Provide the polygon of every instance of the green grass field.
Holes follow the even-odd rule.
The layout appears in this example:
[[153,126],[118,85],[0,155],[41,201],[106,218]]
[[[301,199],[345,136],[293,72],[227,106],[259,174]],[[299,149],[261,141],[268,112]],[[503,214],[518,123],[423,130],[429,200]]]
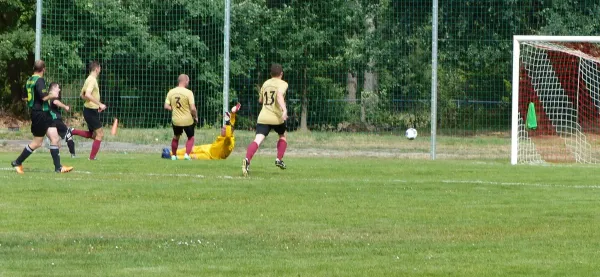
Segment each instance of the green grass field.
[[251,178],[241,178],[239,153],[225,161],[173,161],[158,159],[159,154],[132,154],[100,153],[98,162],[65,158],[63,163],[75,166],[77,171],[62,175],[52,173],[49,153],[35,153],[26,164],[27,175],[19,176],[7,166],[17,153],[0,153],[0,250],[0,276],[594,276],[600,271],[600,238],[598,234],[600,185],[597,168],[577,166],[509,166],[507,162],[433,161],[356,157],[336,158],[318,157],[287,157],[288,171],[277,170],[270,155],[259,152],[252,165]]
[[[324,155],[337,157],[358,156],[429,159],[430,155],[430,139],[426,133],[421,134],[415,141],[409,141],[404,138],[404,134],[392,133],[375,134],[371,133],[324,132],[317,131],[306,132],[288,132],[289,150],[293,155],[307,156]],[[510,139],[507,133],[490,133],[485,135],[473,136],[437,136],[437,153],[439,158],[446,159],[503,159],[508,163],[510,155]],[[169,147],[172,136],[172,130],[167,128],[143,129],[136,129],[120,128],[117,136],[105,136],[102,148],[113,151],[145,153],[160,153],[161,147]],[[31,141],[31,134],[27,126],[18,131],[9,131],[0,129],[0,152],[7,151],[12,152],[23,147],[28,142],[23,142],[17,145],[6,145],[8,141],[22,140]],[[235,151],[242,152],[254,138],[254,131],[236,130],[235,134],[237,147]],[[198,128],[195,135],[196,144],[211,143],[219,133],[221,129],[202,129]],[[269,137],[264,148],[273,150],[276,141],[273,137]],[[89,145],[80,148],[81,143],[89,143],[89,139],[75,138],[76,143],[80,149],[90,149]]]

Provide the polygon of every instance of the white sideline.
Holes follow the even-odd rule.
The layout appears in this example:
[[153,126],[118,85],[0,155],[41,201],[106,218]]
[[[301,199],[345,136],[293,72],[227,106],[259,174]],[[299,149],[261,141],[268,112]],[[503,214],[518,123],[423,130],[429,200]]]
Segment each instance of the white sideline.
[[[14,171],[15,169],[11,167],[12,168],[0,168],[0,171]],[[77,173],[86,174],[92,174],[92,172],[86,171],[77,171]],[[47,171],[35,171],[33,172],[38,172],[43,173],[41,172],[45,172]],[[46,172],[48,173],[53,171],[48,171]]]
[[[419,184],[440,182],[446,184],[475,184],[482,185],[505,186],[541,187],[548,188],[563,188],[586,189],[600,189],[600,185],[559,185],[535,183],[513,182],[499,182],[493,181],[471,180],[443,180],[439,181],[435,180],[427,181],[412,181],[397,179],[391,180],[380,180],[397,183],[406,183]],[[130,175],[154,177],[184,177],[205,178],[205,175],[193,174],[171,174],[149,173],[139,174],[141,173],[127,173],[120,172],[116,173],[108,173],[114,175]],[[242,177],[226,176],[216,176],[216,178],[223,179],[247,179]],[[93,172],[85,171],[74,171],[70,174],[94,174]],[[55,179],[66,180],[78,180],[75,178],[60,177]],[[0,168],[0,171],[13,171],[13,168]],[[304,178],[303,181],[316,181],[316,179],[310,179]],[[9,177],[5,175],[0,177],[8,178]]]
[[522,186],[535,187],[558,188],[565,188],[588,189],[600,189],[600,185],[575,185],[571,186],[565,185],[555,185],[549,184],[531,183],[509,182],[480,181],[482,180],[443,180],[442,183],[453,184],[477,184],[486,185],[509,186]]
[[[202,178],[206,177],[204,175],[196,174],[183,174],[185,173],[180,174],[174,173],[170,174],[166,173],[136,173],[132,172],[130,173],[118,172],[113,173],[104,173],[110,175],[132,175],[136,176],[157,177],[183,177]],[[87,171],[75,170],[69,174],[94,174],[93,172]],[[217,176],[217,178],[226,179],[236,179],[232,176]],[[14,171],[14,168],[0,168],[0,171]],[[52,171],[39,171],[37,170],[33,172],[41,173],[45,172],[48,173]]]
[[[134,175],[138,176],[159,177],[186,177],[205,178],[205,176],[203,175],[189,174],[171,174],[149,173],[132,173],[117,172],[115,173],[105,173],[108,175]],[[74,170],[74,171],[70,173],[81,174],[95,174],[92,172],[88,171],[84,171]],[[0,171],[14,171],[14,169],[12,168],[0,168]],[[220,177],[225,178],[230,177],[228,176],[222,176]],[[45,172],[43,171],[34,171],[37,172]]]

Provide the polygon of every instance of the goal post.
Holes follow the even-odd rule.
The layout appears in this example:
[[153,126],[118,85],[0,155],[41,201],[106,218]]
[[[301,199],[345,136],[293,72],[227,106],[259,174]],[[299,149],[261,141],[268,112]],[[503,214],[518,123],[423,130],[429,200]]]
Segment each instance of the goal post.
[[[513,41],[511,144],[511,164],[556,162],[569,163],[600,163],[600,36],[514,36]],[[527,127],[527,119],[537,124]]]

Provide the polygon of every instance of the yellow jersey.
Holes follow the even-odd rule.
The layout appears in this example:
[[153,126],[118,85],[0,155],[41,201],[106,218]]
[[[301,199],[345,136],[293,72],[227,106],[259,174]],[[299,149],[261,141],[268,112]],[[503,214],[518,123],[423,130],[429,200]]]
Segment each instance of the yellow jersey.
[[257,122],[261,124],[274,125],[280,125],[284,123],[282,116],[282,108],[277,101],[277,92],[279,91],[283,94],[284,98],[288,87],[288,83],[278,78],[271,78],[264,83],[261,89],[259,97],[259,101],[262,102],[262,108],[258,118]]
[[169,91],[166,98],[165,103],[172,107],[172,121],[173,125],[183,127],[190,126],[194,124],[194,119],[191,113],[191,104],[195,102],[193,93],[191,90],[181,87],[176,87]]
[[[194,146],[192,151],[189,155],[191,159],[204,160],[215,160],[226,159],[232,152],[235,146],[235,137],[228,137],[218,136],[216,140],[211,144],[200,145]],[[183,160],[186,152],[186,148],[181,148],[183,149],[178,149],[176,154],[179,160]]]
[[[225,134],[218,136],[216,140],[211,144],[209,144],[194,146],[190,156],[192,159],[205,160],[215,160],[226,159],[233,151],[235,147],[235,138],[233,135],[233,131],[232,127],[236,125],[235,124],[236,114],[232,112],[230,120],[231,124],[226,126]],[[176,154],[179,160],[183,160],[186,152],[186,148],[182,148],[177,150]]]
[[[92,88],[92,95],[96,100],[101,101],[100,99],[100,95],[99,88],[96,77],[90,75],[85,81],[80,95],[83,96],[90,87]],[[98,105],[91,101],[86,99],[84,105],[84,107],[91,109],[99,109],[99,105]]]

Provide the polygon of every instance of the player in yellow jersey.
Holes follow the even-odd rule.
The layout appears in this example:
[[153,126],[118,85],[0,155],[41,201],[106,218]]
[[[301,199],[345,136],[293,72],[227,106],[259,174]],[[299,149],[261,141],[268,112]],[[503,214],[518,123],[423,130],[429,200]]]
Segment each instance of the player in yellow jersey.
[[92,149],[90,153],[89,160],[96,160],[96,156],[99,150],[104,134],[99,112],[105,111],[107,107],[101,101],[99,86],[97,80],[102,68],[99,63],[94,61],[89,64],[89,74],[81,90],[80,96],[85,101],[84,106],[83,115],[88,127],[88,131],[69,129],[67,133],[67,136],[77,135],[86,138],[93,139]]
[[[190,154],[191,159],[206,160],[214,160],[225,159],[233,152],[235,145],[235,138],[233,134],[236,118],[236,114],[242,105],[238,103],[236,106],[231,109],[231,113],[226,113],[224,118],[226,122],[221,131],[221,135],[211,144],[209,144],[194,146]],[[167,148],[163,148],[162,158],[169,159],[174,154]],[[184,158],[187,149],[178,149],[175,155],[180,159]]]
[[[186,145],[186,151],[183,159],[189,160],[191,159],[190,154],[193,148],[194,142],[195,125],[198,121],[198,117],[193,92],[186,87],[189,85],[190,80],[188,76],[182,73],[178,78],[178,86],[170,90],[167,95],[164,106],[164,108],[172,112],[172,124],[174,135],[171,145],[172,152],[176,154],[180,137],[184,131],[188,139]],[[173,160],[177,160],[177,156],[172,154],[171,159]]]
[[244,176],[248,175],[249,168],[252,158],[268,134],[273,130],[279,135],[279,139],[277,143],[277,157],[274,164],[281,169],[286,169],[286,165],[282,160],[287,147],[286,132],[287,128],[285,122],[288,118],[285,100],[285,95],[288,87],[288,83],[282,80],[283,74],[283,67],[279,64],[272,64],[270,71],[271,79],[267,80],[262,87],[259,96],[259,102],[263,105],[257,121],[255,140],[248,146],[246,156],[243,161],[242,170]]

